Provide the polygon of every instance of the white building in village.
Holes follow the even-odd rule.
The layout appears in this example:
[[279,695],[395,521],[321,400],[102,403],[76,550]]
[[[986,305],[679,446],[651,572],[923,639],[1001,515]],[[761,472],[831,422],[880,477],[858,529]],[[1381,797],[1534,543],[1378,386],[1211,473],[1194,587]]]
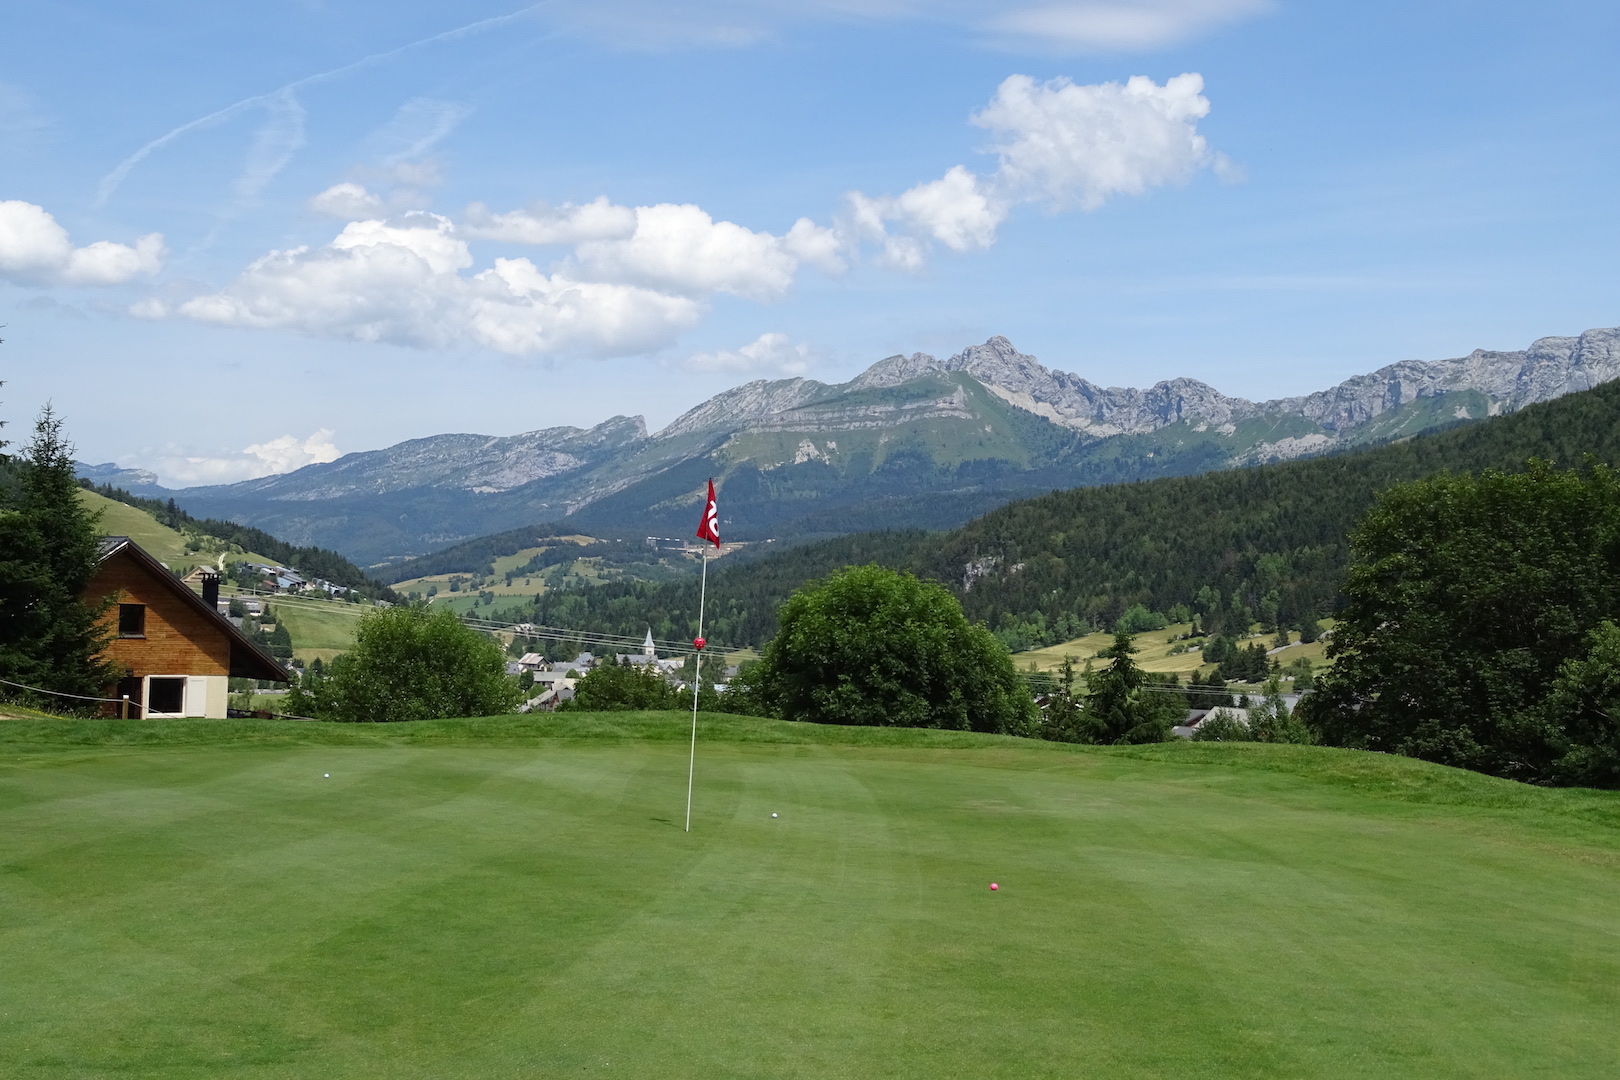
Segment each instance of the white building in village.
[[617,654],[617,661],[622,665],[626,664],[638,667],[648,667],[668,677],[678,674],[685,666],[685,659],[669,658],[659,658],[656,653],[656,646],[649,627],[640,653]]

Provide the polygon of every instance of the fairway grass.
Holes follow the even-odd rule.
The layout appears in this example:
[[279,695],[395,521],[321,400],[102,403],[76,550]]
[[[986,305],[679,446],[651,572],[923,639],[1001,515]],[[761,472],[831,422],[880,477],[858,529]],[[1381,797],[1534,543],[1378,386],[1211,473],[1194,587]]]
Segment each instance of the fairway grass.
[[682,832],[689,719],[676,714],[567,715],[383,725],[199,721],[0,721],[0,1075],[10,1078],[1009,1077],[1611,1077],[1620,1074],[1620,794],[1536,789],[1405,759],[1318,748],[1206,744],[1086,749],[959,733],[833,728],[704,715],[691,832]]

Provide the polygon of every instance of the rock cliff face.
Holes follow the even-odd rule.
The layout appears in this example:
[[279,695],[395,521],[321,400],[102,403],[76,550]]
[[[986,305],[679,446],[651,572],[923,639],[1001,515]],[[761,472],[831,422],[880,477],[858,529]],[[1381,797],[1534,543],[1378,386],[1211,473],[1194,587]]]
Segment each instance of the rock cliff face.
[[1577,337],[1547,337],[1536,340],[1527,350],[1510,352],[1475,350],[1466,357],[1428,362],[1411,360],[1399,362],[1311,395],[1269,402],[1262,408],[1274,412],[1296,412],[1335,432],[1368,422],[1380,414],[1425,397],[1456,391],[1477,391],[1492,399],[1492,413],[1515,410],[1525,405],[1593,387],[1620,377],[1620,328],[1589,330]]
[[[1103,388],[1075,374],[1048,369],[1031,356],[1019,353],[1006,338],[998,336],[943,361],[924,354],[890,357],[874,365],[846,386],[855,389],[895,386],[932,371],[964,371],[1015,406],[1076,430],[1100,437],[1151,432],[1181,421],[1226,425],[1248,419],[1292,415],[1303,417],[1331,432],[1344,432],[1422,398],[1458,391],[1476,391],[1492,399],[1491,415],[1588,388],[1620,377],[1620,329],[1596,329],[1574,337],[1548,337],[1537,340],[1527,350],[1509,352],[1478,350],[1462,358],[1433,361],[1403,361],[1310,395],[1258,403],[1224,395],[1199,380],[1181,378],[1160,382],[1147,389]],[[1319,452],[1321,442],[1309,446]]]
[[[774,536],[917,524],[939,527],[1037,490],[1172,475],[1317,454],[1504,412],[1620,378],[1620,329],[1600,329],[1572,337],[1544,337],[1521,351],[1476,351],[1458,359],[1398,362],[1311,395],[1260,402],[1227,396],[1195,379],[1171,379],[1144,389],[1100,386],[1076,374],[1047,368],[1000,336],[943,360],[920,353],[883,359],[849,382],[833,385],[803,378],[755,381],[718,394],[651,435],[640,417],[616,417],[590,429],[560,427],[505,437],[441,434],[242,484],[180,491],[178,500],[194,513],[233,517],[302,543],[317,542],[364,561],[422,552],[463,539],[575,514],[597,531],[681,528],[702,477],[712,475],[727,483],[731,527]],[[109,477],[119,470],[108,464],[93,470]]]

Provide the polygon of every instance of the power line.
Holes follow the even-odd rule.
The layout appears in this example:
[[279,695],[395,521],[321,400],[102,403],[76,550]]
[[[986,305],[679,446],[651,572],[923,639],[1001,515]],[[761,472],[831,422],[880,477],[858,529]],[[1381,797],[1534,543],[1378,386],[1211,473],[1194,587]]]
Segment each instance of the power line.
[[[616,648],[628,651],[641,648],[645,643],[645,637],[601,633],[525,622],[511,623],[465,615],[459,617],[468,625],[480,630],[509,632],[522,637],[566,642],[577,641],[582,644]],[[358,617],[371,610],[360,606],[298,597],[292,595],[245,590],[238,587],[235,596],[249,596],[296,610],[319,611]],[[690,642],[655,638],[654,645],[667,653],[696,653]],[[725,648],[724,643],[715,643],[720,648]]]

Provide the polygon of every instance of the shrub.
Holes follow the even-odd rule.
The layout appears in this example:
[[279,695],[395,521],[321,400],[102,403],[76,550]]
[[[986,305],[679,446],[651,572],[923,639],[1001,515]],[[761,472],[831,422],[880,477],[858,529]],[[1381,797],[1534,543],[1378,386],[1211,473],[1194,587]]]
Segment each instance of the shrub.
[[500,714],[512,711],[523,695],[515,680],[504,674],[505,658],[498,642],[468,627],[450,610],[411,606],[372,610],[361,617],[353,649],[328,664],[324,678],[312,679],[309,687],[296,689],[287,701],[290,712],[328,720],[358,722],[403,721]]
[[676,709],[690,704],[690,696],[684,697],[649,665],[619,664],[609,658],[577,682],[573,700],[562,704],[559,710],[598,711],[662,710]]
[[1142,632],[1162,629],[1169,624],[1165,615],[1151,611],[1139,603],[1127,609],[1116,623],[1116,632],[1135,635]]
[[758,681],[764,702],[783,719],[879,726],[928,727],[1022,734],[1034,730],[1037,710],[1005,647],[983,626],[968,623],[955,597],[941,585],[875,566],[850,567],[796,591],[779,611],[779,633],[764,649]]

